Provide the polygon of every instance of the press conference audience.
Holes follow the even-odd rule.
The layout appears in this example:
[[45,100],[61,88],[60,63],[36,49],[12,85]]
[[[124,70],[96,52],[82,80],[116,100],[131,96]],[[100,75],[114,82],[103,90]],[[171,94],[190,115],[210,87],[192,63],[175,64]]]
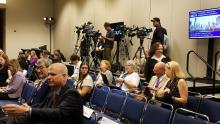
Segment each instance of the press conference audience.
[[80,57],[77,55],[73,54],[70,58],[71,63],[70,64],[74,66],[74,70],[72,76],[70,77],[74,80],[76,80],[77,76],[78,77],[80,69],[80,64],[81,66],[82,61],[80,61]]
[[28,101],[27,100],[28,105],[32,106],[33,107],[39,107],[40,105],[43,101],[45,97],[49,92],[50,91],[50,87],[48,85],[48,79],[47,81],[48,73],[48,69],[49,65],[48,64],[45,60],[46,59],[38,59],[37,63],[36,64],[36,71],[38,79],[37,78],[34,82],[34,86],[35,86],[37,90],[36,90]]
[[[153,70],[155,74],[156,75],[152,76],[148,85],[145,90],[150,90],[150,94],[151,92],[153,96],[152,97],[154,100],[155,96],[158,97],[157,91],[166,85],[167,83],[170,79],[166,76],[165,71],[165,63],[161,62],[157,62],[159,63],[156,63]],[[146,91],[145,92],[146,94]]]
[[65,62],[66,60],[65,56],[63,54],[59,49],[55,49],[54,51],[54,55],[58,57],[60,57],[58,58],[62,61],[60,62]]
[[177,62],[173,61],[166,63],[165,70],[166,75],[170,78],[170,81],[163,87],[159,89],[157,93],[159,97],[160,96],[163,96],[158,98],[159,99],[165,102],[172,104],[174,107],[175,108],[182,107],[187,103],[188,95],[188,88],[185,79],[186,78],[184,73],[182,70],[181,66]]
[[5,87],[0,87],[0,100],[14,99],[18,99],[21,95],[23,87],[24,84],[26,80],[25,77],[21,71],[20,66],[17,60],[15,59],[11,59],[10,61],[9,59],[8,66],[8,78],[6,82],[9,84]]
[[17,59],[19,63],[22,70],[28,70],[28,64],[27,59],[25,55],[26,54],[19,54]]
[[33,50],[32,49],[30,56],[31,57],[30,60],[30,64],[34,65],[37,61],[38,59],[38,58],[35,51]]
[[[26,104],[22,105],[8,104],[2,107],[3,111],[9,116],[4,118],[7,119],[7,123],[11,123],[26,124],[30,123],[33,124],[41,123],[48,124],[82,124],[83,111],[82,100],[79,93],[73,88],[69,88],[67,84],[66,83],[68,76],[67,69],[65,65],[61,63],[56,63],[51,65],[50,65],[48,69],[48,84],[52,89],[48,95],[46,96],[44,101],[41,105],[41,106],[37,108],[33,108]],[[3,119],[0,120],[3,121]]]
[[5,86],[7,85],[6,81],[8,78],[8,60],[9,62],[8,57],[6,54],[1,54],[0,57],[0,87]]
[[47,64],[48,65],[52,64],[52,60],[51,60],[49,51],[45,50],[43,50],[41,54],[41,58],[45,60]]
[[89,74],[90,69],[89,64],[88,64],[85,62],[83,62],[80,66],[80,71],[75,84],[75,88],[78,90],[79,94],[83,97],[84,101],[84,102],[88,100],[90,96],[90,93],[93,87],[94,83],[92,78]]
[[136,67],[136,65],[134,61],[132,60],[128,60],[126,63],[125,68],[126,72],[124,74],[120,75],[120,77],[115,79],[116,83],[116,86],[120,87],[122,90],[130,92],[137,88],[139,84],[140,80],[140,78],[137,72],[134,72],[134,71]]
[[95,83],[95,85],[104,85],[102,84],[109,85],[113,85],[113,76],[111,70],[110,72],[111,68],[111,65],[109,61],[107,60],[102,60],[100,64],[100,71],[97,76]]
[[153,71],[154,65],[158,62],[162,62],[166,63],[170,61],[170,58],[169,57],[164,55],[163,52],[163,47],[161,43],[157,42],[158,43],[153,44],[149,52],[149,56],[145,65],[144,69],[144,73],[146,81],[149,82],[152,76],[155,75]]

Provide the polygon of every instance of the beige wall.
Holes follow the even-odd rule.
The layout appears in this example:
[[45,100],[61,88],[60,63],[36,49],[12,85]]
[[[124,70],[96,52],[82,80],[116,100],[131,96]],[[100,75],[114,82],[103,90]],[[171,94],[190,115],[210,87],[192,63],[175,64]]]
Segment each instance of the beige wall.
[[49,28],[44,24],[43,17],[45,16],[49,16],[53,15],[52,11],[53,3],[52,5],[52,0],[7,0],[6,11],[6,38],[5,49],[10,58],[14,58],[17,57],[18,50],[22,48],[34,48],[38,47],[42,45],[47,45],[49,48]]

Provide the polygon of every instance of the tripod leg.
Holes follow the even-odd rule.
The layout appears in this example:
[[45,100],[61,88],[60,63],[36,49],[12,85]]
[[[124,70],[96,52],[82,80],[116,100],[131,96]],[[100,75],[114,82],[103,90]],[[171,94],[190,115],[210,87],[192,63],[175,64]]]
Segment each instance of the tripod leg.
[[[141,48],[141,52],[142,50],[145,56],[145,59],[147,59],[147,55],[143,46]],[[141,56],[140,55],[140,57],[141,57]]]
[[133,60],[136,58],[136,54],[137,54],[140,49],[141,51],[141,47],[139,46],[134,55]]
[[128,59],[129,61],[130,59],[130,57],[127,44],[126,45],[126,41],[124,44],[126,55],[126,56]]

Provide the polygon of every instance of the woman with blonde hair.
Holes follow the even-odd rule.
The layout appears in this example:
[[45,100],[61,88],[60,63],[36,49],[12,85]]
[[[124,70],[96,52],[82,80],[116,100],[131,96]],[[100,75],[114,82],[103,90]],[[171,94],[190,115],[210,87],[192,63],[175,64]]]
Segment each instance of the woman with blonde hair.
[[108,85],[112,85],[113,78],[112,73],[110,70],[111,70],[111,65],[109,61],[107,60],[102,60],[100,64],[100,71],[95,82],[95,85],[104,85],[102,84]]
[[174,107],[175,108],[182,107],[187,103],[188,93],[188,88],[185,79],[186,78],[185,75],[180,66],[177,62],[173,61],[166,63],[165,71],[166,75],[170,78],[170,80],[166,85],[165,83],[164,87],[157,91],[157,96],[161,96],[161,98],[157,98],[165,102],[172,104]]
[[31,53],[30,57],[31,56],[30,60],[30,64],[34,65],[37,61],[38,59],[38,58],[35,51],[33,50],[32,49]]

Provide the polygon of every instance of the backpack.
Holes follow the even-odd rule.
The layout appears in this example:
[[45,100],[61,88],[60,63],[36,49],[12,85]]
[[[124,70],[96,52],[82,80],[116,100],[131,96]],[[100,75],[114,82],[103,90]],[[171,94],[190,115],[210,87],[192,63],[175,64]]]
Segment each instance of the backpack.
[[168,49],[168,45],[169,41],[168,36],[165,34],[164,33],[163,44],[164,50],[167,50]]

